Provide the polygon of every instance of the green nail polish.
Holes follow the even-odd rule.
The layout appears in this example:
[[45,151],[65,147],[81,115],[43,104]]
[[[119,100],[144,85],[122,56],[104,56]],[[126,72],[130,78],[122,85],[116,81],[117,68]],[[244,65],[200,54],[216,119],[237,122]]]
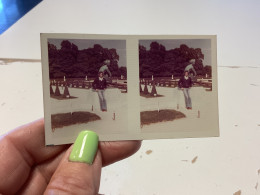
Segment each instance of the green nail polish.
[[71,161],[79,162],[83,162],[88,164],[92,164],[94,160],[97,151],[98,145],[98,136],[95,132],[89,131],[81,131],[78,136],[75,142],[71,153],[69,159]]

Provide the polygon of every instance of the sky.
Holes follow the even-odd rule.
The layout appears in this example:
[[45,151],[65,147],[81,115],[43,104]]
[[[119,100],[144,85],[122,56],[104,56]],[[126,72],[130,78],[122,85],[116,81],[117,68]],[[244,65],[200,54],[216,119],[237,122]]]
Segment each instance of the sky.
[[119,67],[124,66],[126,66],[126,41],[124,40],[103,40],[77,39],[48,39],[48,42],[55,45],[58,48],[56,49],[60,49],[61,47],[61,42],[64,40],[68,40],[72,43],[78,46],[78,49],[81,50],[91,48],[96,44],[100,44],[103,48],[113,49],[112,48],[116,49],[118,56],[119,54],[119,59],[118,63]]
[[203,64],[206,65],[211,65],[211,40],[209,39],[170,39],[168,40],[140,40],[139,43],[140,44],[146,47],[147,50],[151,49],[150,48],[150,44],[155,41],[165,46],[166,50],[174,49],[175,48],[179,48],[181,44],[186,44],[188,47],[196,49],[197,48],[201,48],[203,55],[204,53],[204,57]]

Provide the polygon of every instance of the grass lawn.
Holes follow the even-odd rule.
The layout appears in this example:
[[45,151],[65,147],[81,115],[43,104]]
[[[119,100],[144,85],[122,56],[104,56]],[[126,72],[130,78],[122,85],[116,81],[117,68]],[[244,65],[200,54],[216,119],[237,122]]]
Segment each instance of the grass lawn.
[[52,129],[59,128],[66,126],[72,125],[74,124],[87,123],[93,121],[100,120],[101,118],[97,115],[93,113],[87,112],[75,112],[71,113],[62,113],[51,115],[51,117]]
[[160,110],[158,113],[158,110],[150,111],[144,111],[140,113],[141,115],[141,125],[148,125],[154,123],[169,121],[173,121],[173,120],[182,118],[187,117],[184,114],[178,111],[171,109],[163,109],[165,110]]
[[161,95],[157,94],[156,96],[152,96],[149,94],[140,93],[140,96],[143,97],[148,98],[152,98],[163,97],[163,95]]
[[77,97],[72,96],[68,97],[65,97],[61,95],[62,96],[58,96],[52,95],[49,97],[59,100],[63,100],[70,99],[79,98]]

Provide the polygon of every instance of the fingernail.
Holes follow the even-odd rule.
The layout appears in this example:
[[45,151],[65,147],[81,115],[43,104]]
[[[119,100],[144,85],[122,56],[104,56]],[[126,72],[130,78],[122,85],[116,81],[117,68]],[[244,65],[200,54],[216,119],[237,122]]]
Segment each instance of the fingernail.
[[94,160],[97,151],[98,145],[98,136],[95,132],[91,131],[81,131],[78,136],[75,142],[71,153],[69,159],[70,161],[87,163],[88,164],[92,164]]

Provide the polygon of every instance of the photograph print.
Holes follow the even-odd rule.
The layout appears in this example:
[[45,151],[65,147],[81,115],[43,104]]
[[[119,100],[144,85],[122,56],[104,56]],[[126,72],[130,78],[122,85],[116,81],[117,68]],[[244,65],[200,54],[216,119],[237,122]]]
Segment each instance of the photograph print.
[[216,81],[216,70],[213,75],[213,65],[212,54],[212,39],[145,39],[139,41],[139,64],[140,110],[141,132],[152,132],[197,131],[206,131],[211,128],[218,129],[217,88],[214,88],[213,81]]
[[126,40],[120,40],[83,39],[64,39],[48,38],[48,58],[50,91],[49,89],[51,120],[51,132],[54,137],[68,137],[73,138],[84,129],[95,130],[99,135],[116,133],[121,130],[127,129],[127,77],[126,54]]
[[46,145],[55,145],[73,143],[80,131],[85,130],[91,130],[97,133],[100,141],[133,140],[160,139],[205,137],[219,136],[217,60],[216,35],[105,35],[42,33],[41,38],[43,81],[44,111]]

